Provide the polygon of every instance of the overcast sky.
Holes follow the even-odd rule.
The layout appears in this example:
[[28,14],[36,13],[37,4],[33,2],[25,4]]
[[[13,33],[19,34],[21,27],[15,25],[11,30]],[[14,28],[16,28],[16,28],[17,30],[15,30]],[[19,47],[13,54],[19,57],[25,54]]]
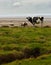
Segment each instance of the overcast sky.
[[22,15],[35,14],[51,14],[51,0],[0,0],[0,16],[13,16],[18,15],[16,16]]

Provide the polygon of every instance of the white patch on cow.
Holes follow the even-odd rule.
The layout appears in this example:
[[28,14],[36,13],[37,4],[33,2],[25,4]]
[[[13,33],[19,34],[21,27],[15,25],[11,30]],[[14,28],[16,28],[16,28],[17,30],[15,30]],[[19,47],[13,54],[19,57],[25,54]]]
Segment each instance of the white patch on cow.
[[38,25],[39,22],[40,24],[40,19],[39,19],[36,21]]

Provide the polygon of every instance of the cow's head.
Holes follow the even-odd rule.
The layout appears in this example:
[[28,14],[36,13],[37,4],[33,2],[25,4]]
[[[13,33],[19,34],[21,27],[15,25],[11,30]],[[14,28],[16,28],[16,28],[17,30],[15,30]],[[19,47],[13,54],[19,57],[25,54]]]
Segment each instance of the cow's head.
[[39,17],[39,18],[42,22],[44,19],[44,17]]

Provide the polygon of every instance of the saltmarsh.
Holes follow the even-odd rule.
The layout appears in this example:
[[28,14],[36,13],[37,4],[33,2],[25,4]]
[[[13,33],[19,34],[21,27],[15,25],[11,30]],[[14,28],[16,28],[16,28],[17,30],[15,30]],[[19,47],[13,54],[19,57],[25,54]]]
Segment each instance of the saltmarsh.
[[[30,64],[35,65],[36,65],[38,64],[36,63],[40,63],[37,65],[46,65],[50,65],[51,63],[51,28],[41,28],[27,27],[17,27],[13,28],[15,27],[11,28],[5,27],[7,28],[1,27],[0,30],[0,64],[5,65],[32,65]],[[5,60],[5,62],[2,61]],[[36,55],[36,59],[35,57]],[[44,55],[46,56],[43,56]],[[42,57],[44,58],[41,58]],[[5,64],[6,63],[8,64]]]

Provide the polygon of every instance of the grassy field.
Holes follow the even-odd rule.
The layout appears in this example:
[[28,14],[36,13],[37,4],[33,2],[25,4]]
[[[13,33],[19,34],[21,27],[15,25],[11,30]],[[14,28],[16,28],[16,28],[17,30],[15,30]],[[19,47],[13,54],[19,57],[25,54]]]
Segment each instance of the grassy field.
[[23,27],[11,28],[7,28],[1,27],[0,30],[0,64],[3,65],[32,65],[30,64],[34,65],[38,65],[36,64],[41,65],[51,65],[51,28],[41,28],[27,27]]

